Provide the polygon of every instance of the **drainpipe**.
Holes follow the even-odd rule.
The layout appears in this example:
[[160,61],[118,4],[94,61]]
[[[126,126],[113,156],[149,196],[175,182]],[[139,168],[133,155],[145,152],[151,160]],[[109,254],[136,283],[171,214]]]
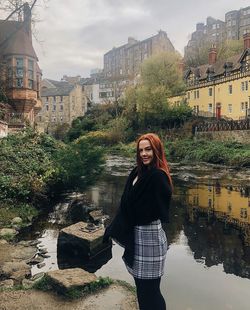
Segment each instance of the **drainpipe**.
[[212,116],[216,117],[216,113],[215,100],[215,81],[213,81],[213,112],[214,110],[213,114],[215,114]]

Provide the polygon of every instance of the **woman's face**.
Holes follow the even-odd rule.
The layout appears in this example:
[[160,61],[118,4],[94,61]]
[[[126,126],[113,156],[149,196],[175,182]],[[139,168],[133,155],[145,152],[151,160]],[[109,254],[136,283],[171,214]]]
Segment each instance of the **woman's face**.
[[139,155],[144,165],[148,165],[153,161],[154,155],[153,150],[149,141],[145,139],[146,140],[141,140],[139,143]]

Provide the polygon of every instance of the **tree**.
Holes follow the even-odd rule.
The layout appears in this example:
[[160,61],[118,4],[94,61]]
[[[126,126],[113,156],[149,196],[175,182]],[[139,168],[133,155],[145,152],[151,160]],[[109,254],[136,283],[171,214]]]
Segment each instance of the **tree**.
[[182,77],[182,73],[179,67],[179,63],[181,62],[181,58],[179,54],[175,53],[163,52],[149,58],[143,62],[141,72],[141,77],[143,85],[150,88],[153,87],[163,86],[166,92],[171,96],[176,95],[182,92],[185,88],[185,86]]
[[225,61],[229,58],[242,52],[243,52],[243,48],[244,44],[243,43],[243,39],[239,39],[241,40],[228,40],[224,42],[219,46],[217,54],[217,59],[220,60],[225,60]]
[[146,128],[150,126],[162,126],[165,121],[170,109],[167,98],[170,96],[176,95],[181,93],[186,89],[182,77],[182,73],[179,68],[179,63],[181,59],[179,55],[175,53],[161,53],[146,60],[142,65],[140,84],[127,90],[125,94],[125,108],[124,115],[130,120],[131,118],[131,125],[135,129],[138,127]]
[[[204,40],[200,42],[200,44],[192,48],[192,51],[188,52],[186,52],[185,57],[185,63],[187,67],[196,67],[205,64],[207,64],[209,60],[209,51],[212,46],[212,43],[208,41]],[[225,61],[232,56],[236,55],[242,52],[243,50],[243,40],[241,39],[239,40],[226,40],[220,43],[216,43],[217,53],[217,60],[225,60]]]

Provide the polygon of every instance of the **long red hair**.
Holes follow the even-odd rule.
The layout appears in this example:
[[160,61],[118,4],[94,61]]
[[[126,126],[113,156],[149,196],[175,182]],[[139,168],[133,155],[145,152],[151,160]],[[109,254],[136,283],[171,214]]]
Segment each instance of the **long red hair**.
[[152,166],[153,166],[164,171],[167,175],[169,179],[172,188],[173,188],[172,177],[171,179],[170,173],[169,166],[166,158],[164,149],[163,144],[158,135],[157,135],[153,133],[148,133],[141,136],[137,139],[137,153],[136,157],[137,161],[137,165],[139,174],[143,169],[143,163],[141,157],[140,158],[139,145],[140,141],[144,140],[148,140],[152,148],[154,156],[153,159]]

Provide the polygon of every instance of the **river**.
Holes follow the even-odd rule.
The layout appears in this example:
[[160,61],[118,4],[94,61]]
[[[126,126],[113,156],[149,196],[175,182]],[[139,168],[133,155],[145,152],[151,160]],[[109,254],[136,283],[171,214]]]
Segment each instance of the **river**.
[[[242,170],[202,164],[184,165],[172,164],[171,169],[175,187],[170,215],[170,221],[165,228],[169,246],[165,270],[161,287],[166,300],[169,310],[222,310],[226,309],[245,310],[250,310],[250,186],[250,173],[249,169]],[[29,231],[24,232],[19,236],[23,239],[31,239],[38,238],[41,247],[46,247],[50,257],[45,259],[45,266],[39,269],[33,265],[32,273],[51,270],[68,266],[77,266],[76,262],[70,262],[70,258],[57,253],[57,240],[59,229],[86,218],[86,208],[99,208],[112,219],[116,211],[128,172],[134,164],[133,161],[118,157],[111,157],[107,160],[105,172],[98,182],[81,195],[82,202],[72,207],[70,201],[80,193],[74,193],[68,196],[55,206],[51,213],[43,215],[37,220]],[[128,273],[121,258],[124,250],[115,243],[112,248],[112,257],[108,254],[95,273],[99,276],[106,276],[127,281],[133,285],[133,279]]]

